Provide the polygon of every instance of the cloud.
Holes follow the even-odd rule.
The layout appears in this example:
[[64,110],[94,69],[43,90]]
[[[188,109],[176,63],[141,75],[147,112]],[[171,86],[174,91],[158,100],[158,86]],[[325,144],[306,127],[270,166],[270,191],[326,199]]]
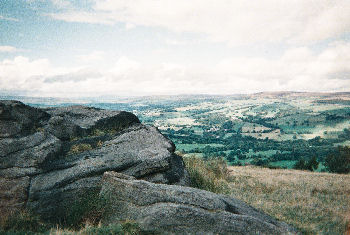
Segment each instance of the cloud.
[[288,1],[271,0],[255,1],[238,0],[234,1],[224,0],[179,0],[175,1],[171,0],[154,1],[144,0],[136,0],[132,1],[122,0],[113,1],[109,0],[94,0],[90,11],[77,10],[50,14],[53,18],[70,22],[83,22],[88,23],[111,24],[122,22],[128,25],[137,25],[153,27],[160,27],[177,32],[187,32],[203,34],[211,41],[226,42],[232,45],[260,42],[286,42],[294,44],[305,43],[312,43],[330,38],[339,37],[350,32],[350,0],[337,0],[331,1],[327,0],[311,1],[300,0]]
[[54,4],[56,7],[61,8],[66,8],[71,6],[71,3],[69,1],[65,0],[51,0],[52,4]]
[[76,56],[78,61],[83,62],[81,63],[87,64],[96,63],[101,61],[106,57],[106,53],[102,51],[94,51],[88,54],[82,55],[80,55]]
[[0,20],[12,21],[19,22],[19,20],[15,18],[11,17],[7,17],[0,15]]
[[165,43],[172,46],[181,46],[189,44],[190,42],[183,40],[171,39],[167,39],[166,38]]
[[107,17],[107,14],[102,13],[96,14],[98,13],[89,12],[75,11],[71,10],[66,12],[60,13],[51,13],[45,14],[55,19],[70,22],[93,23],[91,24],[104,24],[111,25],[115,23],[115,22]]
[[[291,89],[298,90],[302,89],[317,90],[327,90],[325,86],[322,87],[321,81],[330,81],[333,79],[337,80],[342,79],[350,83],[350,77],[346,75],[350,74],[350,43],[346,42],[338,42],[333,44],[328,48],[317,54],[314,53],[309,49],[305,47],[295,48],[287,50],[281,57],[274,60],[270,60],[265,58],[228,58],[220,62],[217,66],[217,71],[239,78],[257,81],[261,80],[266,82],[276,80],[282,89]],[[336,89],[345,83],[333,81],[334,84],[328,85],[330,89]],[[295,86],[292,84],[298,84],[297,81],[304,81],[302,86]]]
[[103,75],[97,71],[85,68],[86,69],[82,69],[75,71],[63,74],[56,75],[44,78],[43,83],[63,83],[68,82],[72,83],[77,83],[91,79],[99,78]]
[[128,30],[134,29],[136,26],[135,25],[130,23],[126,23],[125,25],[125,29]]
[[16,48],[11,46],[0,46],[0,53],[3,52],[16,52],[20,50]]
[[123,56],[124,57],[120,57],[114,65],[109,71],[110,73],[115,74],[119,74],[124,73],[129,71],[138,70],[140,67],[140,63],[139,63],[136,61],[132,60],[127,57]]
[[[77,96],[122,95],[179,94],[189,93],[196,94],[223,94],[246,93],[266,91],[284,91],[288,90],[301,91],[349,91],[350,85],[350,42],[339,41],[330,44],[329,47],[317,53],[306,47],[297,47],[286,50],[280,58],[270,59],[258,57],[229,57],[211,66],[197,65],[182,65],[164,62],[160,64],[144,63],[125,57],[118,58],[112,65],[103,70],[97,65],[88,65],[70,68],[55,67],[46,59],[31,60],[25,57],[16,57],[12,60],[5,60],[0,62],[0,86],[2,90],[12,91],[25,90],[28,94],[42,96],[65,96],[70,97]],[[103,58],[108,61],[112,58]]]
[[13,59],[6,59],[0,62],[0,84],[1,90],[7,90],[11,91],[22,90],[35,93],[36,91],[45,89],[43,82],[46,77],[55,76],[53,75],[66,73],[71,70],[63,68],[53,66],[48,59],[43,59],[31,60],[28,58],[22,56],[18,56]]

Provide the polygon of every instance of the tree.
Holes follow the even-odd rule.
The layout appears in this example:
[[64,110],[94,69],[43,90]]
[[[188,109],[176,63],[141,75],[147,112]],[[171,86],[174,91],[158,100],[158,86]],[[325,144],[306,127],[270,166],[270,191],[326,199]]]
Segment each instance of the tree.
[[331,172],[336,173],[340,173],[345,174],[350,172],[350,148],[348,147],[338,147],[337,151],[333,154],[329,154],[325,159],[325,165],[328,171]]
[[222,127],[224,128],[222,129],[232,129],[233,127],[233,122],[231,121],[225,121],[227,122],[223,123]]
[[313,156],[307,163],[305,167],[306,167],[307,170],[312,171],[318,170],[317,169],[319,165],[319,161],[318,163],[316,156]]
[[304,159],[299,159],[299,161],[295,164],[293,168],[296,169],[301,170],[305,170],[314,171],[318,168],[319,162],[317,160],[316,156],[313,156],[310,160],[306,162]]
[[299,159],[299,161],[295,164],[293,168],[296,169],[301,170],[305,170],[306,166],[305,160],[303,159]]

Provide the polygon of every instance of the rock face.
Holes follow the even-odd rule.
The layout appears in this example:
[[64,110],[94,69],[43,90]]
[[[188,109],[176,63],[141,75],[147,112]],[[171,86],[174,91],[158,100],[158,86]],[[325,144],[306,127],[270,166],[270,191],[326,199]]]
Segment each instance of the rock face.
[[238,200],[225,196],[193,188],[173,185],[156,184],[142,180],[137,180],[133,177],[114,172],[106,172],[103,177],[103,184],[101,192],[111,206],[110,211],[105,216],[104,223],[111,223],[128,219],[136,221],[144,231],[165,234],[173,233],[178,234],[295,234],[298,232],[285,223],[278,221]]
[[104,172],[112,170],[157,183],[176,184],[187,184],[187,176],[182,159],[174,153],[175,147],[173,143],[165,137],[154,127],[142,125],[136,116],[128,112],[112,111],[79,106],[43,109],[34,108],[17,101],[0,101],[0,213],[26,208],[38,213],[48,219],[56,217],[59,208],[64,208],[75,199],[88,191],[100,188],[100,182]]

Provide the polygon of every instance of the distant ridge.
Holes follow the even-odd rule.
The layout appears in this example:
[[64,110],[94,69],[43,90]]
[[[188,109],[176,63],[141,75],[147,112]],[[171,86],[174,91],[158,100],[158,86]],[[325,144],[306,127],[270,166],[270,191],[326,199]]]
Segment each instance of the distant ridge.
[[340,98],[344,97],[350,98],[350,92],[306,92],[288,91],[274,91],[270,92],[260,92],[244,96],[251,98],[256,98],[260,97],[265,98],[270,98],[277,97],[275,98],[288,97],[320,97],[324,98],[327,97]]
[[226,97],[231,98],[239,99],[243,99],[270,98],[286,98],[291,97],[295,98],[300,97],[311,97],[323,99],[341,99],[350,100],[350,92],[310,92],[288,91],[265,91],[249,94],[227,94],[223,95],[215,94],[189,94],[167,95],[158,95],[136,96],[109,96],[87,97],[72,98],[54,97],[39,97],[20,95],[0,95],[0,100],[18,100],[27,104],[40,104],[44,103],[47,105],[54,106],[58,104],[77,104],[100,103],[130,102],[144,101],[145,99],[150,101],[165,100],[165,101],[172,100],[180,100],[192,98],[197,100],[212,99],[221,99]]

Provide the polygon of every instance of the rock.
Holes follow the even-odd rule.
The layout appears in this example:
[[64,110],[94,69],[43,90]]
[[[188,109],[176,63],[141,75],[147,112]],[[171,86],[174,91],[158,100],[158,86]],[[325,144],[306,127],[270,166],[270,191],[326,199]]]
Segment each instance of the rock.
[[4,216],[17,210],[27,209],[52,222],[59,222],[74,204],[92,192],[100,192],[105,195],[111,195],[111,214],[104,215],[104,223],[128,219],[136,220],[143,230],[151,232],[170,233],[231,234],[281,234],[295,231],[291,227],[270,217],[239,201],[228,197],[179,185],[188,185],[188,176],[181,158],[174,153],[175,147],[173,143],[159,132],[155,127],[142,125],[137,117],[131,113],[105,110],[80,106],[40,109],[31,107],[16,101],[0,101],[0,214]]
[[60,116],[54,116],[49,120],[48,125],[46,128],[48,132],[60,139],[66,141],[73,139],[80,136],[83,136],[83,132],[82,128],[70,121]]
[[[47,113],[51,114],[57,120],[51,120],[53,127],[52,129],[55,131],[60,131],[57,129],[62,129],[72,135],[72,133],[69,133],[71,128],[73,127],[82,132],[81,134],[85,135],[89,135],[92,131],[97,129],[100,130],[115,131],[119,131],[135,123],[140,123],[139,119],[134,115],[130,113],[122,111],[118,111],[106,110],[90,107],[80,106],[69,106],[67,107],[50,108],[46,109]],[[81,133],[77,133],[74,135],[78,135]],[[59,128],[55,128],[56,125]],[[67,135],[63,135],[64,137]]]
[[[174,153],[175,147],[173,143],[165,137],[154,127],[142,125],[136,116],[127,112],[105,110],[80,106],[76,106],[42,109],[33,108],[16,101],[0,101],[0,184],[2,182],[0,198],[0,210],[21,209],[26,208],[38,213],[48,219],[56,219],[59,210],[66,207],[85,193],[94,190],[99,190],[102,176],[105,171],[116,171],[133,176],[139,179],[146,179],[153,182],[172,184],[186,184],[188,180],[182,159]],[[18,184],[18,190],[13,190],[14,184]]]
[[110,208],[108,213],[104,215],[104,223],[114,223],[119,221],[130,220],[136,221],[144,231],[152,233],[174,234],[295,234],[298,232],[287,224],[278,221],[236,199],[193,188],[173,185],[156,184],[114,172],[105,172],[103,178],[103,184],[101,193],[107,201]]
[[25,207],[26,200],[28,196],[28,190],[30,183],[30,177],[27,176],[25,177],[14,179],[10,179],[2,177],[0,177],[0,212],[2,216],[10,214],[14,211],[18,210],[24,207]]
[[[69,155],[61,165],[55,166],[61,169],[51,171],[33,177],[29,195],[28,206],[31,210],[37,211],[49,218],[54,210],[51,208],[53,203],[60,207],[65,206],[60,201],[62,196],[58,197],[57,194],[65,194],[65,198],[70,198],[69,202],[73,200],[78,192],[66,190],[79,180],[94,177],[94,180],[80,183],[80,191],[83,187],[87,190],[98,190],[100,185],[95,182],[100,182],[103,172],[113,170],[134,176],[141,179],[145,178],[154,182],[173,184],[182,182],[186,182],[186,177],[183,162],[178,156],[173,153],[174,149],[173,144],[161,134],[156,128],[142,125],[136,125],[125,130],[120,135],[109,141],[107,141],[99,148],[79,154],[75,160],[69,160]],[[174,170],[178,174],[173,174]],[[181,163],[174,164],[177,161]]]
[[[6,177],[10,177],[10,175],[4,175],[1,170],[15,167],[23,169],[33,167],[39,168],[40,164],[49,159],[54,157],[54,155],[60,151],[61,145],[61,141],[54,136],[43,132],[37,132],[33,134],[25,137],[19,138],[12,138],[0,139],[0,176]],[[11,177],[20,177],[23,175],[13,174],[12,173]]]
[[28,106],[18,101],[0,101],[0,138],[11,137],[24,136],[35,132],[36,128],[42,127],[42,122],[48,119],[50,115],[44,111],[34,108]]

